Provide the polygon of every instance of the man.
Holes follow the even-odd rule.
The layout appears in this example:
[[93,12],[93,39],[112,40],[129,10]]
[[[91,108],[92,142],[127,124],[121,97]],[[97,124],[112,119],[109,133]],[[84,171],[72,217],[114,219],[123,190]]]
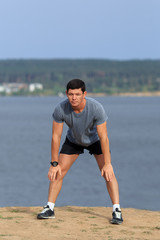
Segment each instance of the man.
[[[48,198],[48,202],[43,211],[37,215],[37,219],[55,218],[54,209],[55,203],[62,186],[63,179],[66,174],[79,155],[83,153],[84,149],[88,150],[90,154],[93,154],[97,162],[102,175],[106,182],[107,187],[113,206],[113,210],[111,223],[120,224],[123,222],[119,201],[119,192],[118,185],[111,163],[109,144],[107,133],[107,128],[106,123],[107,117],[101,104],[94,99],[86,97],[85,83],[79,79],[72,79],[67,85],[66,94],[68,99],[65,100],[58,104],[54,111],[53,116],[52,142],[51,145],[51,165],[49,169],[48,176],[50,182]],[[67,134],[66,139],[59,153],[60,142],[62,134],[64,121],[69,127]]]

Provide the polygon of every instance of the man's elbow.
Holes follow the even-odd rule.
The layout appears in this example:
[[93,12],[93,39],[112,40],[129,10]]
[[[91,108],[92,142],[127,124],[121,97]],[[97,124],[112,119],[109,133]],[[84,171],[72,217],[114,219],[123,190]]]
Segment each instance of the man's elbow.
[[105,136],[100,136],[99,138],[101,142],[105,142],[109,143],[109,141],[108,136],[103,135]]
[[55,134],[53,134],[52,137],[52,142],[59,142],[61,139],[61,135]]

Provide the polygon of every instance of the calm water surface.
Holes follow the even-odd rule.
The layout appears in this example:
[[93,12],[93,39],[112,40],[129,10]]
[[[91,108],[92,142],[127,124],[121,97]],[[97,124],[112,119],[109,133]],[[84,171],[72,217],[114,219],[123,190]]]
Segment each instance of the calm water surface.
[[[0,200],[0,207],[7,206],[37,206],[46,204],[48,192],[48,186],[49,182],[47,178],[50,159],[50,153],[52,122],[52,113],[57,103],[64,99],[57,97],[0,97]],[[101,102],[105,109],[109,118],[107,124],[111,150],[112,161],[119,184],[120,190],[120,197],[121,207],[130,207],[142,209],[160,210],[160,206],[159,202],[160,196],[160,121],[160,97],[103,97],[95,99]],[[57,206],[71,205],[86,206],[111,206],[111,202],[105,186],[105,182],[101,176],[94,158],[86,152],[78,158],[66,176],[63,185],[62,189],[56,203]],[[64,140],[67,129],[65,125],[62,140]]]

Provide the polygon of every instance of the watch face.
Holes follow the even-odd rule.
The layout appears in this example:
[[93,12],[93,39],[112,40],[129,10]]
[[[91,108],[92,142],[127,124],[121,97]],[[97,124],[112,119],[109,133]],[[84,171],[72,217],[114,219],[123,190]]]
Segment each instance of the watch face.
[[58,162],[55,161],[51,164],[55,167],[58,165]]

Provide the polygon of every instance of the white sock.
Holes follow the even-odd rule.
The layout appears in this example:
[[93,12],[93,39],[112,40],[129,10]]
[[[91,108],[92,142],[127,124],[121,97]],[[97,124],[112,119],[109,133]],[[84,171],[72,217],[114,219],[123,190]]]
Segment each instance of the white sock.
[[120,204],[114,204],[113,207],[113,213],[116,209],[116,208],[120,209]]
[[47,204],[52,211],[53,211],[55,204],[56,203],[48,202]]

